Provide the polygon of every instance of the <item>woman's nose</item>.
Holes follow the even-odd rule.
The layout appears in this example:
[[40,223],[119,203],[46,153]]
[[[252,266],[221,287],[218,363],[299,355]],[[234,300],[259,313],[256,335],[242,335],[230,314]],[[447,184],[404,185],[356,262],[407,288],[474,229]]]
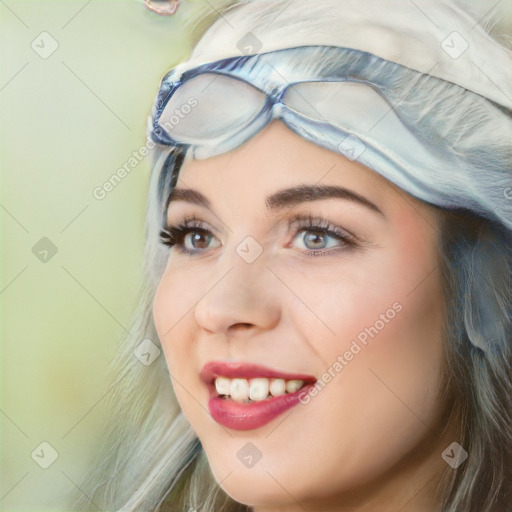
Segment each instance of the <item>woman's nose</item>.
[[211,278],[204,287],[204,294],[195,307],[195,318],[200,327],[212,333],[228,334],[237,331],[246,331],[271,329],[278,323],[281,313],[279,294],[279,282],[267,266],[268,260],[262,257],[250,263],[245,261],[236,254],[218,272],[212,273]]

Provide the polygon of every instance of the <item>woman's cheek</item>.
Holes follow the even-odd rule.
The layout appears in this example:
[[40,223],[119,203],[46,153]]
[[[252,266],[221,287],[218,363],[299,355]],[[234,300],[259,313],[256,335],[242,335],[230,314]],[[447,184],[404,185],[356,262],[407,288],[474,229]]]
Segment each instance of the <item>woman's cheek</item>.
[[183,367],[180,363],[187,355],[187,351],[192,354],[192,346],[186,342],[186,324],[189,320],[187,313],[190,309],[189,301],[186,293],[184,293],[179,279],[175,279],[164,274],[155,294],[153,305],[153,317],[158,336],[161,343],[164,354],[169,370],[172,375],[178,375]]

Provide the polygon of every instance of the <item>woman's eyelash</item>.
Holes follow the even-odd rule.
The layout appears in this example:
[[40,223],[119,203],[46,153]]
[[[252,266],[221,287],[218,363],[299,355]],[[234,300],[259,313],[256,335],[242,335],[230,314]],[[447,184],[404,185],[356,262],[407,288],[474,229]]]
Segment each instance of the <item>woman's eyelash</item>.
[[[343,242],[348,246],[353,247],[358,246],[358,238],[351,233],[331,223],[326,219],[321,217],[309,215],[300,214],[293,217],[288,220],[288,229],[295,229],[294,239],[299,232],[307,229],[311,231],[316,231]],[[160,231],[160,239],[161,243],[169,247],[175,247],[181,252],[189,254],[195,254],[201,252],[201,250],[192,251],[185,248],[183,242],[186,235],[190,232],[199,232],[205,235],[212,235],[212,232],[205,223],[195,217],[187,217],[180,223],[176,225],[169,225]],[[318,249],[319,252],[325,249]],[[314,252],[314,250],[309,251]]]
[[299,231],[306,229],[313,231],[317,231],[344,242],[345,243],[350,246],[356,246],[358,242],[358,238],[350,232],[339,227],[331,223],[325,218],[308,214],[299,214],[288,220],[288,229],[292,228],[296,230],[295,237]]
[[161,243],[169,247],[177,246],[182,252],[191,252],[183,248],[183,238],[191,231],[198,231],[209,235],[211,232],[202,221],[194,217],[187,217],[182,222],[177,225],[168,225],[160,231],[160,239]]

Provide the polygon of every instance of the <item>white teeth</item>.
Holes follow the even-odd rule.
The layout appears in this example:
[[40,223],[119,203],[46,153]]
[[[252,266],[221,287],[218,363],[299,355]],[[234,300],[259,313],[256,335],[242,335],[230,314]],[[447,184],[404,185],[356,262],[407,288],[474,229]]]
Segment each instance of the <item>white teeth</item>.
[[299,380],[291,380],[286,382],[286,390],[288,393],[292,393],[296,391],[302,387],[303,383],[303,381]]
[[217,377],[215,380],[215,387],[218,395],[230,396],[232,400],[239,402],[261,401],[271,397],[281,396],[286,394],[295,392],[303,386],[304,381],[300,380],[292,380],[286,381],[282,379],[254,378],[249,380],[241,378],[236,378],[232,379],[225,377]]
[[236,401],[241,402],[247,401],[249,394],[249,385],[247,379],[232,379],[231,382],[230,394],[232,399]]
[[215,381],[216,390],[219,395],[230,395],[231,380],[225,377],[218,377]]
[[250,383],[250,387],[249,398],[254,401],[260,400],[264,400],[268,396],[269,390],[269,380],[266,378],[254,378],[256,379],[251,379]]
[[270,384],[270,392],[273,396],[277,396],[284,395],[286,392],[286,388],[284,379],[274,379]]

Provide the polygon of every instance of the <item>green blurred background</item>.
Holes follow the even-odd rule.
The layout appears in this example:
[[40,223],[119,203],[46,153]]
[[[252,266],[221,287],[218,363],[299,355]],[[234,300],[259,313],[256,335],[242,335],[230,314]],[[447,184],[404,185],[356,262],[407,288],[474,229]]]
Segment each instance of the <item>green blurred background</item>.
[[[117,342],[129,327],[139,285],[144,232],[145,203],[150,171],[149,159],[144,159],[101,201],[92,196],[94,188],[102,186],[146,141],[146,122],[162,76],[190,52],[192,42],[190,22],[201,12],[211,14],[226,1],[183,0],[174,17],[160,16],[146,9],[142,0],[118,1],[93,0],[15,1],[0,1],[0,154],[1,176],[0,201],[1,243],[0,253],[1,359],[1,390],[0,419],[1,437],[0,510],[66,510],[65,494],[81,479],[89,456],[97,441],[106,414],[107,370]],[[53,451],[41,442],[48,442],[59,456],[46,470],[39,466],[50,461]]]
[[[0,201],[1,243],[0,247],[1,365],[1,392],[0,419],[1,437],[0,510],[67,510],[66,495],[82,477],[106,416],[107,370],[117,343],[127,331],[136,302],[142,258],[145,205],[150,169],[148,160],[140,161],[122,181],[100,201],[92,195],[145,143],[147,118],[162,75],[189,54],[192,45],[191,24],[201,13],[212,15],[230,0],[183,0],[174,17],[158,16],[145,8],[142,0],[40,0],[30,1],[0,0],[0,154],[1,176]],[[503,30],[510,32],[512,1],[481,0],[484,13],[495,7],[503,13]],[[59,456],[46,470],[40,466],[51,461],[53,448]]]

